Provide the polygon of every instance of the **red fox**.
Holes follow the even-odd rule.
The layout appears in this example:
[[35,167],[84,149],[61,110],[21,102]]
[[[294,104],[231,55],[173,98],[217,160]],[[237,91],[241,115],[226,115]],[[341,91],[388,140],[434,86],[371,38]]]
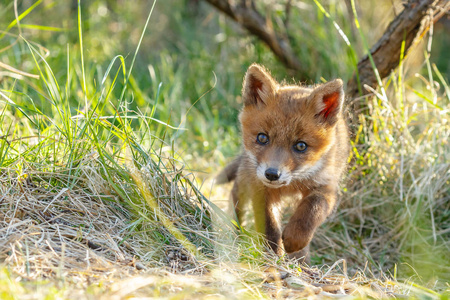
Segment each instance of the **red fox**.
[[[264,234],[271,249],[278,255],[282,255],[284,249],[290,257],[301,258],[305,261],[309,261],[309,244],[317,228],[334,209],[337,199],[340,180],[346,168],[349,151],[349,137],[347,125],[343,117],[342,108],[344,99],[343,82],[338,79],[311,88],[294,85],[281,85],[275,81],[264,67],[253,63],[249,68],[244,78],[242,96],[244,105],[239,117],[241,125],[243,148],[243,153],[222,171],[217,179],[218,183],[235,180],[231,195],[234,210],[239,223],[241,224],[244,204],[250,199],[253,205],[256,230]],[[279,202],[286,197],[294,198],[296,208],[286,227],[281,231]]]

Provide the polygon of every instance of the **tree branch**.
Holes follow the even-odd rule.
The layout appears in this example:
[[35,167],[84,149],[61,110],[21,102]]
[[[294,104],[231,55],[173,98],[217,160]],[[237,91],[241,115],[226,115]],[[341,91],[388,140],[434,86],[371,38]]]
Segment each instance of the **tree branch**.
[[264,42],[278,58],[287,68],[295,70],[298,74],[298,79],[303,81],[307,80],[306,72],[302,71],[300,62],[291,48],[289,40],[281,35],[280,33],[275,32],[271,22],[267,22],[267,19],[258,12],[254,6],[253,1],[244,0],[237,4],[233,3],[236,1],[224,0],[205,0],[220,11],[224,13],[239,24],[244,28]]
[[[376,67],[382,79],[389,75],[400,63],[400,54],[403,41],[405,42],[405,55],[413,45],[416,37],[421,37],[429,28],[428,24],[423,24],[430,8],[434,8],[431,21],[437,21],[434,17],[441,17],[449,8],[449,3],[445,0],[411,0],[406,3],[403,11],[398,15],[394,19],[389,25],[382,36],[370,50],[371,55],[374,61]],[[373,88],[377,88],[377,80],[368,56],[366,56],[358,62],[358,70],[361,86],[367,85]],[[348,82],[346,94],[350,98],[356,97],[359,93],[356,73]],[[363,95],[367,93],[366,89],[362,88]]]

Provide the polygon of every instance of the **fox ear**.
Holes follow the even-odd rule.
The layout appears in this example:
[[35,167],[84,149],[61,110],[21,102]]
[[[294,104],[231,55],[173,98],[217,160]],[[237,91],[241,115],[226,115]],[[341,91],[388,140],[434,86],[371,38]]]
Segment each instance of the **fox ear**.
[[340,113],[344,99],[343,82],[340,78],[321,85],[314,89],[311,95],[311,99],[313,103],[316,117],[317,118],[332,125],[337,121],[338,114]]
[[265,69],[265,68],[257,64],[252,64],[248,69],[245,76],[244,80],[243,85],[242,95],[245,106],[266,104],[274,98],[276,92],[277,86],[278,86],[276,82]]

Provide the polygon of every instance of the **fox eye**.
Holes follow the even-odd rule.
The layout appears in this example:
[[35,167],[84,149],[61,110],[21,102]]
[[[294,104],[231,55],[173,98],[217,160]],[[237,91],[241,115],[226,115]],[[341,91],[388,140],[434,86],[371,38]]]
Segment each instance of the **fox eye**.
[[258,144],[263,145],[267,144],[269,142],[269,138],[266,134],[262,133],[259,133],[257,136],[256,140]]
[[305,142],[299,141],[301,142],[296,143],[294,146],[294,150],[297,152],[305,152],[307,148],[307,146]]

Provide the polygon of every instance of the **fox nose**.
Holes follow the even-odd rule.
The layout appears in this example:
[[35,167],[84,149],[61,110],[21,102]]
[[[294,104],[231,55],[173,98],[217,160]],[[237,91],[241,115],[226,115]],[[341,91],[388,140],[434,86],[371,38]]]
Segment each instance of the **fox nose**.
[[265,172],[265,176],[268,180],[273,181],[275,181],[279,179],[281,174],[277,169],[273,168],[267,168]]

